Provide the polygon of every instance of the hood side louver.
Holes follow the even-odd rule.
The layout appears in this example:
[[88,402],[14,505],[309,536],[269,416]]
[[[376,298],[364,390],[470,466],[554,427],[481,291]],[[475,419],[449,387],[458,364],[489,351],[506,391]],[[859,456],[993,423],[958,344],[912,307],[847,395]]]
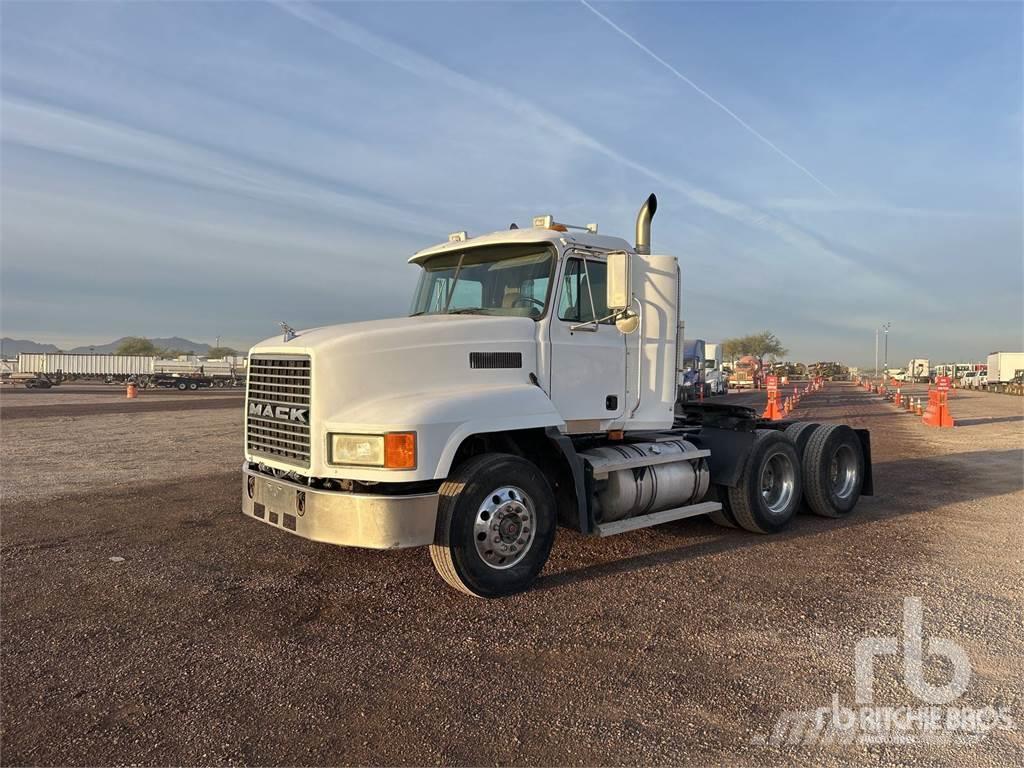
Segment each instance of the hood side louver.
[[517,369],[522,368],[522,353],[518,352],[472,352],[469,354],[470,366],[473,369]]

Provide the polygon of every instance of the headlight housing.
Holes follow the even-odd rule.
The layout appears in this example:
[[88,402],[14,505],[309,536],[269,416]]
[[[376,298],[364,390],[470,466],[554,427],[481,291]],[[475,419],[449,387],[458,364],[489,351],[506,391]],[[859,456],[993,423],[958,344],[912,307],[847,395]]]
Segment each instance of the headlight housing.
[[331,465],[378,467],[389,469],[416,469],[416,432],[392,432],[383,434],[362,434],[328,433],[328,461]]

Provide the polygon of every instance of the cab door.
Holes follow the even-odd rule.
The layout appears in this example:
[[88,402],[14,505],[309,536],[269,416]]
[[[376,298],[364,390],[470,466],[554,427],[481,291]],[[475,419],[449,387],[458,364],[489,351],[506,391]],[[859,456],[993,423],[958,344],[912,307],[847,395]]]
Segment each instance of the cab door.
[[614,427],[616,422],[621,420],[625,408],[626,340],[609,318],[606,300],[607,267],[604,260],[592,257],[570,256],[565,259],[554,291],[549,328],[550,352],[550,397],[564,420],[570,433],[600,432]]

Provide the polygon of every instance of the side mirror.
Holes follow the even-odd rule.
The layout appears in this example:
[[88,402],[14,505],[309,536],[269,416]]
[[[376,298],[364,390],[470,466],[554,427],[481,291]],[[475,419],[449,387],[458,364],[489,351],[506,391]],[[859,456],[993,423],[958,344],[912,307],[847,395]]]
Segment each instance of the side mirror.
[[606,296],[608,309],[612,312],[621,312],[629,308],[631,304],[630,267],[630,255],[625,252],[614,252],[607,255],[607,273]]

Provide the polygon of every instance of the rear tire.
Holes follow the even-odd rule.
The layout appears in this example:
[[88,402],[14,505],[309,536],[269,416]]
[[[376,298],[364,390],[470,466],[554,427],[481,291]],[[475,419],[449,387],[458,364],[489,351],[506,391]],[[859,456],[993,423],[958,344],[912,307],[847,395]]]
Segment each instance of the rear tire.
[[797,450],[798,456],[802,459],[806,450],[806,446],[815,430],[820,424],[808,422],[797,422],[790,425],[785,429],[784,434],[792,440]]
[[188,387],[188,385],[184,382],[180,382],[177,384],[177,388],[181,391],[185,391]]
[[821,425],[813,433],[804,452],[802,464],[805,479],[804,495],[808,508],[814,513],[824,517],[835,518],[843,517],[853,509],[860,497],[864,474],[864,459],[862,447],[856,433],[847,425]]
[[188,386],[189,390],[196,390],[200,387],[199,386],[197,382],[190,382]]
[[800,503],[802,486],[800,461],[793,441],[778,431],[770,430],[758,430],[756,439],[746,460],[738,486],[729,488],[728,492],[731,509],[738,524],[746,530],[757,533],[774,533],[789,525]]
[[440,576],[452,587],[469,595],[486,598],[501,597],[525,590],[532,584],[548,559],[555,535],[556,509],[554,496],[545,477],[534,464],[510,454],[490,453],[472,458],[456,468],[441,486],[434,545],[429,546],[431,559]]

